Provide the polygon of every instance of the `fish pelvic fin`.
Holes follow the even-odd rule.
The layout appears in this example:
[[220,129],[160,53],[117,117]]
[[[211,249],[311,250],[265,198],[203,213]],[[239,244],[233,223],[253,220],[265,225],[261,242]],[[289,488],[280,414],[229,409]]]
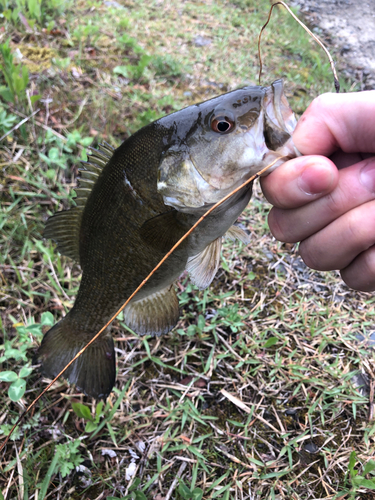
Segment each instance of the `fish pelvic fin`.
[[209,286],[216,274],[219,266],[222,243],[222,237],[219,237],[208,245],[202,252],[188,259],[186,269],[189,272],[191,281],[200,289],[204,289]]
[[77,196],[75,199],[77,206],[65,211],[59,212],[48,219],[45,228],[43,236],[45,238],[54,240],[57,244],[57,250],[62,254],[71,258],[79,263],[79,236],[83,211],[87,200],[102,170],[111,158],[115,150],[109,144],[105,143],[98,146],[98,150],[92,149],[88,156],[88,162],[82,162],[82,168],[79,169],[78,186],[75,190]]
[[[98,399],[105,399],[111,391],[116,379],[115,354],[113,340],[110,333],[104,332],[95,342],[84,351],[81,355],[66,371],[63,376],[88,396]],[[45,334],[40,347],[36,354],[34,362],[41,363],[41,370],[44,375],[51,379],[55,378],[79,351],[86,345],[90,336],[77,329],[77,324],[73,322],[68,314]]]
[[124,310],[124,320],[127,326],[140,335],[159,335],[167,333],[175,326],[179,318],[179,308],[178,299],[173,285],[152,294],[143,299],[129,303]]
[[245,230],[240,227],[236,225],[232,225],[226,233],[225,233],[224,237],[234,241],[237,239],[243,243],[243,244],[248,245],[250,242],[250,237],[245,231]]

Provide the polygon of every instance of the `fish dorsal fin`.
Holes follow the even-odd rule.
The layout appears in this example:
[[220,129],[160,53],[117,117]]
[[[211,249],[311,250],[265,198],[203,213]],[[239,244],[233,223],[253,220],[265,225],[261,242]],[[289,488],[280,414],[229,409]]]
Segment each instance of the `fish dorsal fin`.
[[248,245],[250,242],[250,236],[240,227],[236,225],[232,225],[229,229],[225,234],[224,237],[234,241],[237,239],[243,243],[243,244]]
[[186,269],[190,274],[191,281],[200,289],[204,289],[209,286],[216,274],[219,266],[222,243],[222,238],[220,237],[211,243],[200,253],[188,259]]
[[109,144],[105,143],[98,146],[98,150],[92,149],[88,156],[88,162],[82,162],[82,168],[79,169],[80,175],[78,178],[78,187],[75,189],[76,195],[75,201],[77,206],[65,211],[59,212],[48,219],[44,230],[43,237],[56,241],[57,245],[57,249],[60,253],[73,259],[79,263],[79,235],[83,211],[87,200],[103,168],[107,164],[115,150]]
[[143,299],[129,303],[124,310],[124,320],[127,326],[140,335],[160,335],[169,332],[175,325],[179,318],[179,310],[178,299],[175,291],[173,285],[154,293]]

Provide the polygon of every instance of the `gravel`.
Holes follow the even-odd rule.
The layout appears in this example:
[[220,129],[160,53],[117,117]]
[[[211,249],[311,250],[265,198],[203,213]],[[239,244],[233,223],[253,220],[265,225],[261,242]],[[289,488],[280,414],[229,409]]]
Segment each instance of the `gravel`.
[[345,66],[340,69],[341,74],[355,79],[360,85],[360,90],[366,90],[375,89],[375,0],[294,0],[291,4],[300,8],[300,13],[310,26],[314,26],[317,33],[321,32],[324,38],[328,38],[341,55]]

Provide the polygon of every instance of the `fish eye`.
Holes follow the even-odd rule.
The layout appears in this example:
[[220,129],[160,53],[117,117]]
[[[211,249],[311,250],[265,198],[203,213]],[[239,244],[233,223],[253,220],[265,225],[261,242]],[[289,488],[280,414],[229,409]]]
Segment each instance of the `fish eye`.
[[223,116],[216,116],[212,119],[211,124],[211,129],[216,132],[223,134],[227,133],[233,130],[235,124],[233,120],[227,116],[221,115]]

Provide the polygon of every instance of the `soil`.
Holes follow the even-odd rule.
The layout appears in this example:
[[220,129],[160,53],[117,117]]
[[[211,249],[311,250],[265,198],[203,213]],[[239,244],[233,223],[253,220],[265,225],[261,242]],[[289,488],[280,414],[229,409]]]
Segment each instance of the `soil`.
[[300,12],[309,25],[314,27],[318,35],[322,34],[323,39],[328,39],[342,57],[339,69],[342,76],[346,76],[359,82],[360,90],[366,90],[375,89],[375,0],[294,0],[291,4],[300,8]]

